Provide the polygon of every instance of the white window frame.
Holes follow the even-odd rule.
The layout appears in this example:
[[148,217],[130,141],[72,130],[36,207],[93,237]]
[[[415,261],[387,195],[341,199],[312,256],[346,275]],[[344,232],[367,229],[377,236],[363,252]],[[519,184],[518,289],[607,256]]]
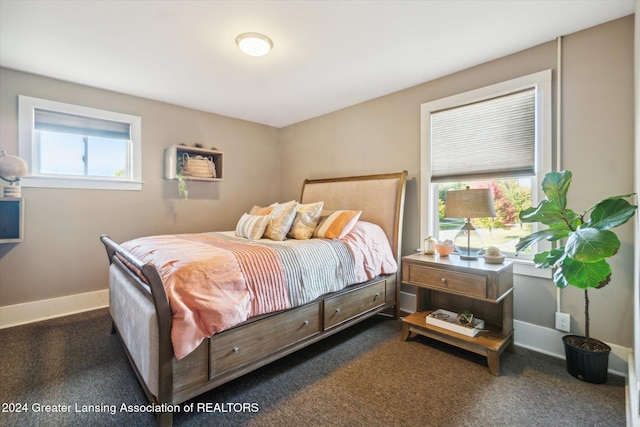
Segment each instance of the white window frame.
[[[540,186],[545,174],[553,169],[552,120],[552,74],[550,69],[536,73],[444,98],[421,104],[421,173],[419,195],[420,193],[420,243],[427,237],[436,235],[438,227],[438,200],[437,185],[431,182],[431,145],[430,137],[431,121],[431,113],[445,109],[453,108],[502,96],[532,87],[536,89],[535,113],[536,117],[535,130],[536,137],[535,146],[535,179],[532,188],[532,205],[534,206],[545,197]],[[514,271],[524,274],[547,278],[551,276],[548,269],[537,269],[533,267],[532,256],[520,255],[513,259],[516,263]],[[551,246],[546,242],[542,242],[533,251],[547,250]]]
[[[125,190],[138,191],[142,190],[141,117],[60,102],[20,95],[18,99],[19,127],[19,154],[29,165],[30,174],[22,179],[20,184],[24,187],[93,189],[114,190]],[[131,126],[131,137],[128,155],[128,173],[123,177],[101,177],[89,176],[53,175],[40,173],[38,166],[39,151],[34,129],[36,109],[127,123]]]

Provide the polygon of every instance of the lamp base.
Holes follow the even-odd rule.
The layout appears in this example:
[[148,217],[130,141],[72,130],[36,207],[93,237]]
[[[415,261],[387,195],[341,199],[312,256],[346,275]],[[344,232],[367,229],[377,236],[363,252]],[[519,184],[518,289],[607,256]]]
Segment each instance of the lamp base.
[[455,237],[454,242],[455,249],[459,255],[461,260],[477,260],[482,252],[483,248],[483,240],[481,235],[478,230],[474,227],[468,218],[464,225]]

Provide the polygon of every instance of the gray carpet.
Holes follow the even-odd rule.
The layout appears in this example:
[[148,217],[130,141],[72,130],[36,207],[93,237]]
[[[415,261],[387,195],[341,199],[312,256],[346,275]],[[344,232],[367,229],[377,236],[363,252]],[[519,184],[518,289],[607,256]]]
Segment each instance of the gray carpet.
[[[514,353],[505,353],[501,359],[501,375],[497,378],[487,371],[485,358],[421,337],[405,342],[400,340],[400,322],[382,317],[376,317],[181,405],[181,412],[173,416],[175,426],[416,426],[625,426],[624,378],[610,375],[607,384],[597,385],[580,382],[566,372],[564,361],[520,348]],[[123,404],[141,408],[148,403],[125,356],[118,338],[110,333],[109,312],[105,309],[28,325],[0,330],[0,426],[137,426],[154,425],[155,418],[149,413],[130,413],[122,411]],[[184,409],[192,404],[196,411],[185,414]],[[45,412],[70,408],[71,413]],[[105,412],[86,412],[97,407]]]

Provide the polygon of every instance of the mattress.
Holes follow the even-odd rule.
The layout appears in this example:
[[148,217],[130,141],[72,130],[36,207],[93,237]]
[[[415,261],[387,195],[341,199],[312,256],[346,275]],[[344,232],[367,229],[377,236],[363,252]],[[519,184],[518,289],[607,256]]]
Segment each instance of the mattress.
[[176,358],[181,359],[190,353],[205,339],[255,316],[283,310],[308,303],[327,293],[337,291],[351,285],[367,281],[378,275],[396,273],[397,265],[384,231],[375,224],[360,220],[343,239],[319,239],[274,241],[269,239],[251,240],[236,237],[234,232],[220,232],[151,236],[124,242],[122,246],[143,262],[154,264],[162,277],[172,314],[172,342]]

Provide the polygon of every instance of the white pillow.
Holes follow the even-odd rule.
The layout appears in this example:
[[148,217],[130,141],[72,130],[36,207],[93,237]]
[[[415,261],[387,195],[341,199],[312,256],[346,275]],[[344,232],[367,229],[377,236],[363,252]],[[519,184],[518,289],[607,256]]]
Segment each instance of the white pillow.
[[297,201],[291,201],[283,204],[277,203],[273,205],[273,209],[268,217],[269,221],[265,231],[264,236],[272,240],[279,241],[284,241],[295,217],[296,213]]
[[324,201],[306,204],[297,204],[296,214],[290,230],[287,236],[295,239],[302,240],[310,239],[311,238],[320,218]]
[[269,222],[270,218],[269,216],[257,215],[250,215],[245,213],[241,217],[237,224],[235,232],[236,236],[253,240],[261,239]]

